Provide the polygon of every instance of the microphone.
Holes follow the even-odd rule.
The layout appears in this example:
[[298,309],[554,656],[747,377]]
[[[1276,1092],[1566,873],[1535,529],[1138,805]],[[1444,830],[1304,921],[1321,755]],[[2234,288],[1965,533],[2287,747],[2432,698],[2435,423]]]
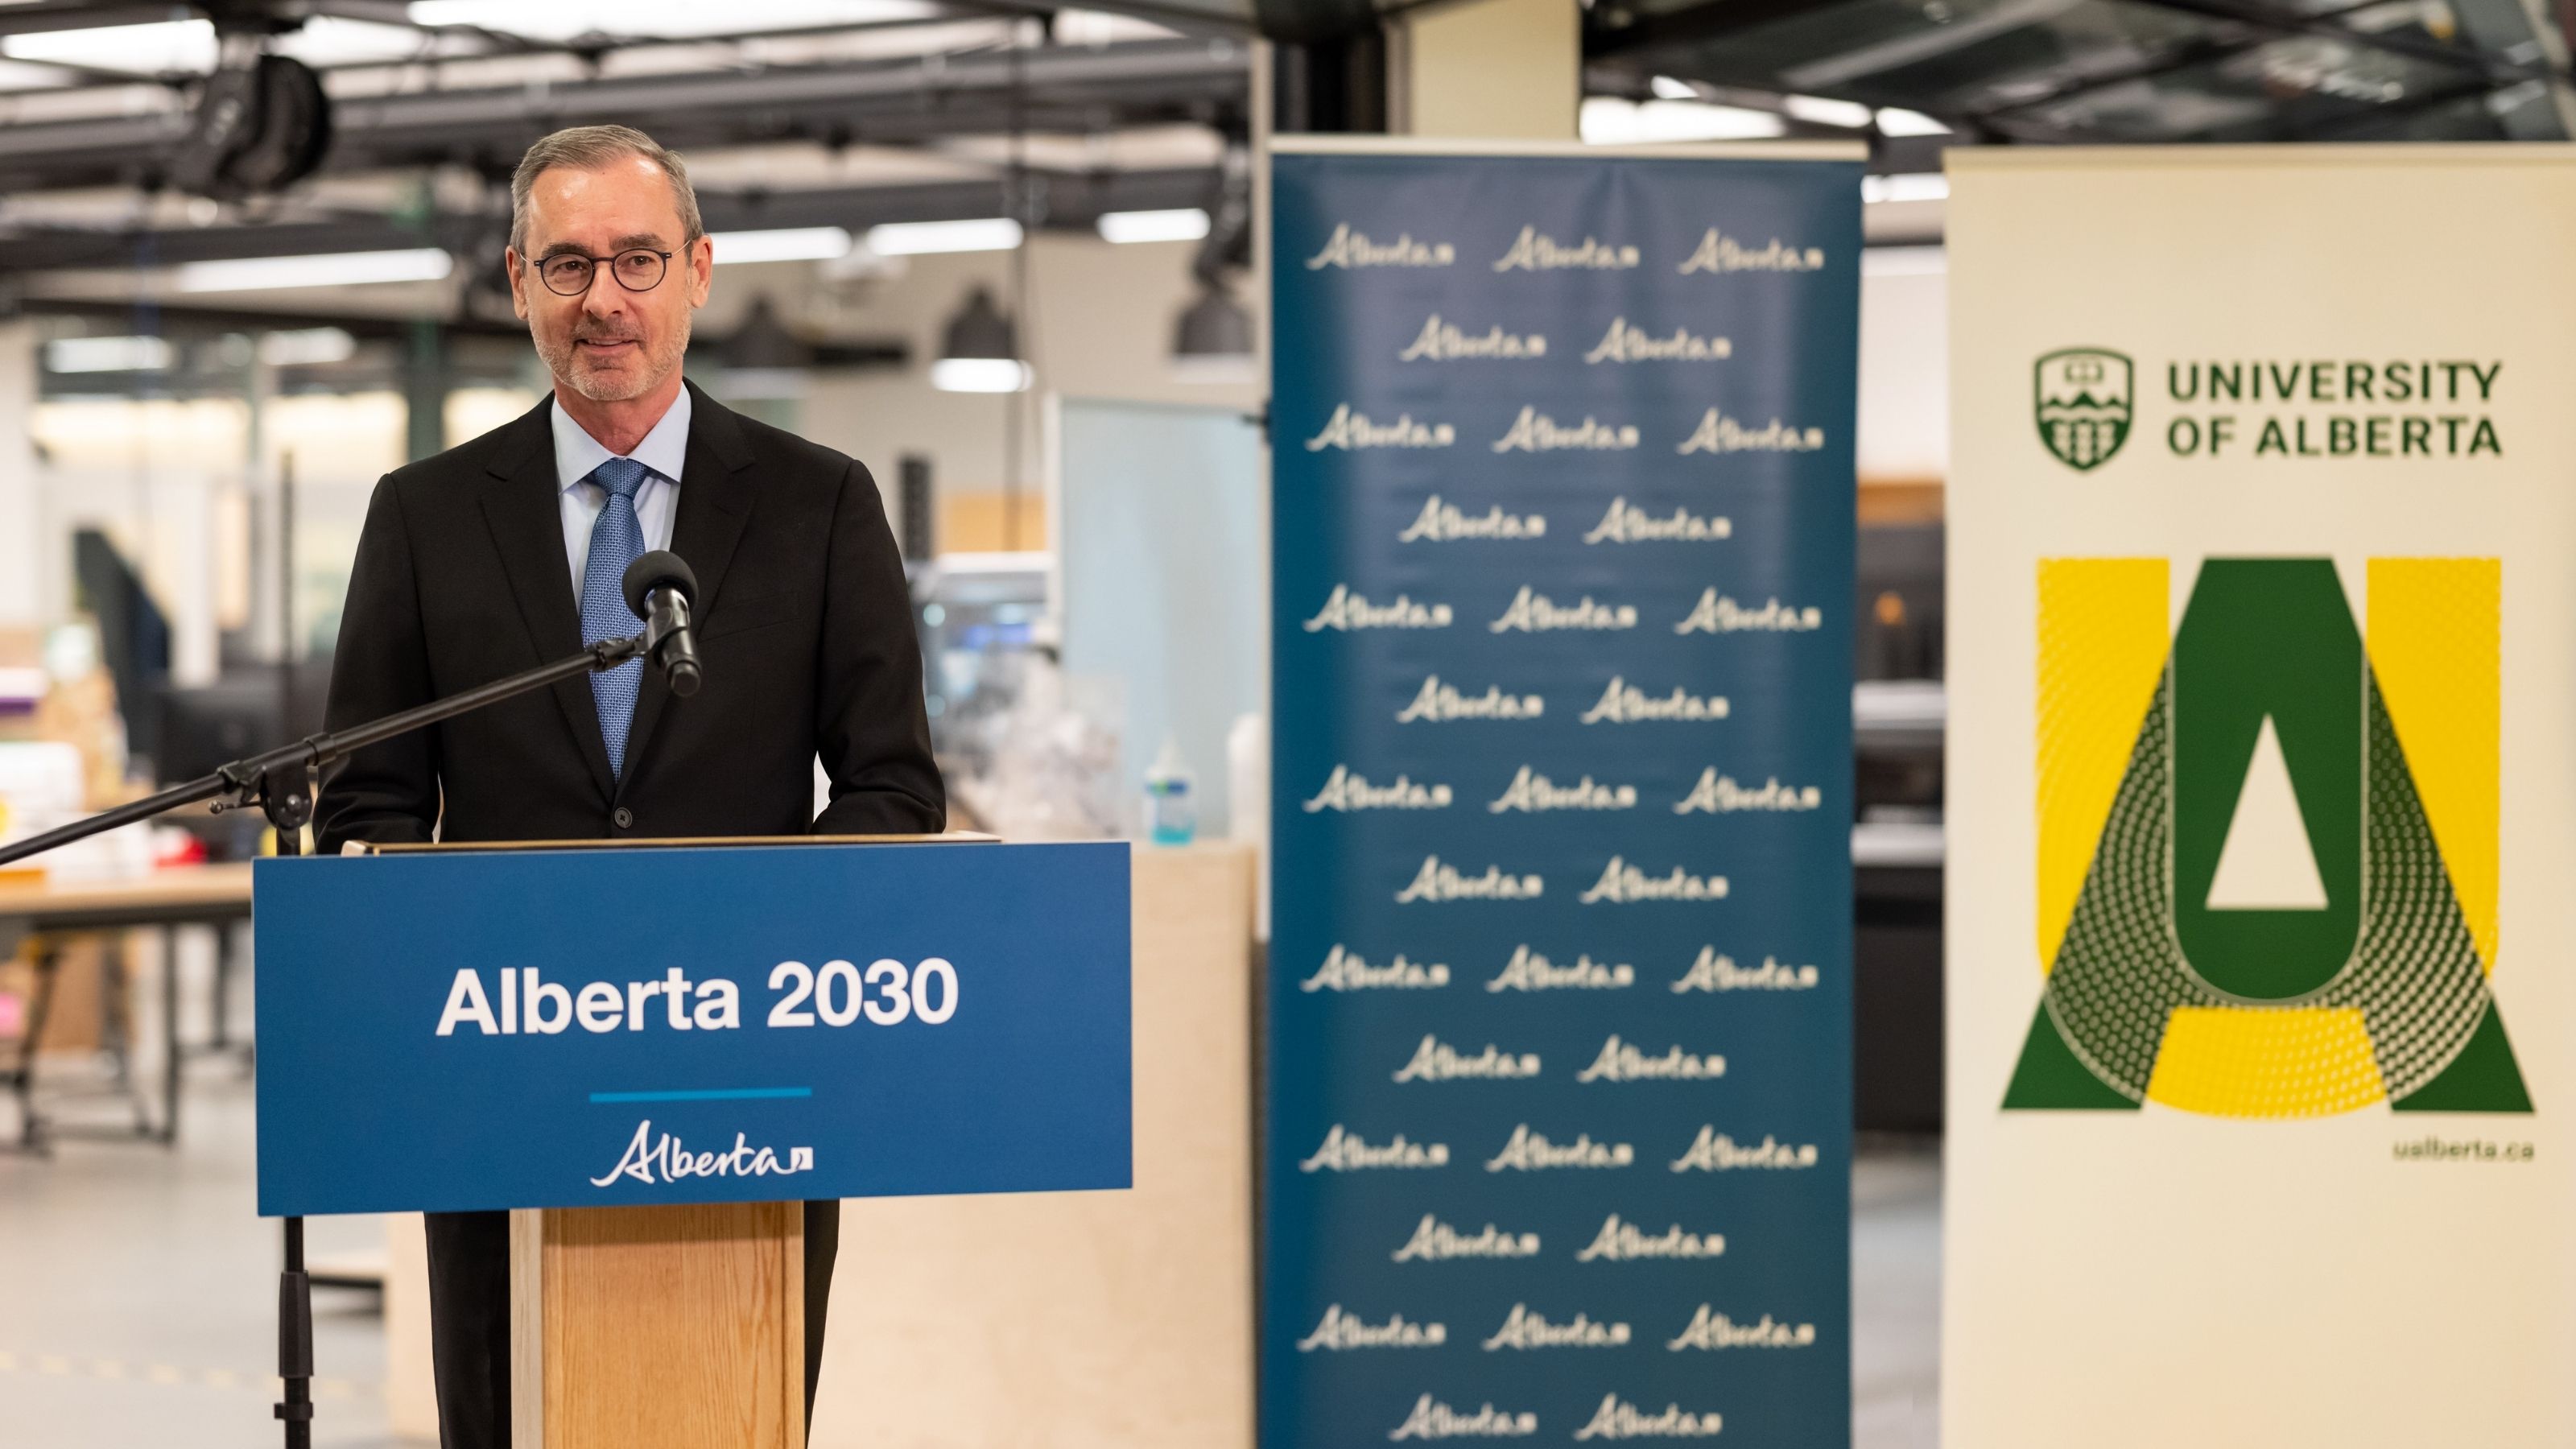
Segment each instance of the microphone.
[[695,694],[701,683],[701,670],[691,630],[691,609],[698,585],[688,564],[673,552],[656,550],[636,558],[622,576],[621,593],[631,612],[645,622],[646,652],[662,667],[671,693],[682,698]]

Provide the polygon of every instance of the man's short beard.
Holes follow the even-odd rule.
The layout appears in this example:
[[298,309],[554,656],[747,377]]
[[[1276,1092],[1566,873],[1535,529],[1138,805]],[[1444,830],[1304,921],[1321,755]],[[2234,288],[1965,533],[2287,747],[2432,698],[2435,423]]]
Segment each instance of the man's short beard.
[[640,373],[620,373],[611,378],[575,370],[574,364],[578,354],[578,342],[568,338],[557,345],[531,333],[541,357],[554,378],[594,403],[623,402],[652,392],[680,366],[690,338],[691,317],[683,313],[665,354],[647,356],[647,367]]

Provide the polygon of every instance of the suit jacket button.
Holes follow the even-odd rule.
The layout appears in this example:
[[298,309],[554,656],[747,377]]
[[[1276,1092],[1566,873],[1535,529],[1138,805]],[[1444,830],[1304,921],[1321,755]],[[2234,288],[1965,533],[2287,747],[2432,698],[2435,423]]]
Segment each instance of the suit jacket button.
[[617,807],[613,812],[612,818],[616,827],[620,829],[631,829],[634,823],[634,816],[630,809],[623,807]]

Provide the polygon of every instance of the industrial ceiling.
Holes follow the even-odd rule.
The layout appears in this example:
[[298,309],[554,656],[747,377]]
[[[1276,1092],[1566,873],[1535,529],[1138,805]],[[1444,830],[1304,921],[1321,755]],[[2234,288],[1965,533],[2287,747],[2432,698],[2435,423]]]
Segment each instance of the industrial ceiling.
[[1585,48],[1597,84],[1640,94],[1656,74],[1723,88],[1809,96],[1930,115],[1970,142],[2147,143],[2566,139],[2573,133],[2562,20],[2535,0],[1831,0],[1599,0],[1587,8]]
[[[1098,12],[1031,13],[1009,0],[734,0],[728,4],[331,0],[193,6],[33,3],[0,4],[0,274],[405,247],[483,248],[507,217],[506,176],[527,143],[559,126],[614,120],[640,125],[690,155],[709,229],[730,231],[1015,215],[1033,225],[1088,226],[1103,212],[1211,205],[1229,139],[1244,135],[1249,47],[1241,37]],[[318,144],[290,110],[210,160],[221,89],[247,65],[286,63],[320,81],[325,131]]]
[[[1248,135],[1254,38],[1267,34],[1289,49],[1372,31],[1418,0],[1114,0],[1080,11],[1020,0],[209,0],[190,5],[0,0],[0,276],[154,268],[226,258],[439,247],[464,255],[490,250],[506,215],[506,173],[527,143],[555,126],[613,119],[635,122],[689,153],[710,228],[719,231],[1011,216],[1034,226],[1088,226],[1104,212],[1217,206],[1227,157]],[[1934,173],[1948,144],[2544,139],[2576,136],[2562,27],[2548,0],[1590,0],[1584,10],[1588,128],[1678,119],[1678,129],[1621,135],[1858,135],[1872,141],[1877,172]],[[313,87],[324,131],[305,128],[269,81]],[[275,102],[226,132],[226,96]]]

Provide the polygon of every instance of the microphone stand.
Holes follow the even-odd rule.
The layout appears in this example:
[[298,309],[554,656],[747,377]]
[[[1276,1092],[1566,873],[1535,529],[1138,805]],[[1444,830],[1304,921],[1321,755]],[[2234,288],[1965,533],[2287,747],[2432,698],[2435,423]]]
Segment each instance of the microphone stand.
[[[225,764],[213,773],[139,800],[0,848],[0,866],[91,836],[212,799],[217,811],[259,807],[275,829],[279,856],[301,854],[301,833],[313,816],[317,772],[361,749],[565,680],[605,671],[654,651],[666,636],[685,628],[685,611],[677,628],[665,623],[624,639],[604,640],[575,655],[415,708],[343,730],[314,734],[294,744]],[[305,1268],[303,1218],[283,1219],[285,1259],[279,1287],[279,1369],[284,1396],[273,1412],[283,1423],[287,1449],[309,1449],[314,1408],[309,1391],[313,1371],[311,1285]]]

